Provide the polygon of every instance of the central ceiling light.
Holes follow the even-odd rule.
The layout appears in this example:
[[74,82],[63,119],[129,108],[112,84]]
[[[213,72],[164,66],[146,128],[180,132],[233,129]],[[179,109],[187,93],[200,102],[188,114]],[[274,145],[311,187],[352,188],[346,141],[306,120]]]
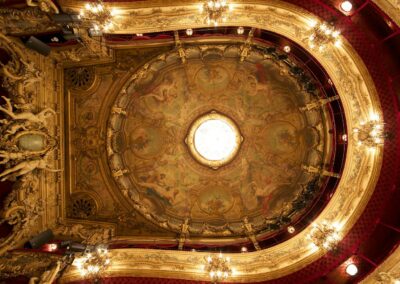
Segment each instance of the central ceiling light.
[[186,139],[186,142],[193,157],[202,164],[210,167],[216,169],[230,162],[236,155],[240,147],[242,140],[239,130],[233,120],[222,114],[213,111],[200,117],[194,122],[189,130],[189,133]]
[[226,121],[219,119],[211,119],[203,122],[197,129],[194,136],[195,147],[199,154],[205,158],[212,161],[216,161],[225,159],[230,156],[237,146],[236,135],[235,131]]

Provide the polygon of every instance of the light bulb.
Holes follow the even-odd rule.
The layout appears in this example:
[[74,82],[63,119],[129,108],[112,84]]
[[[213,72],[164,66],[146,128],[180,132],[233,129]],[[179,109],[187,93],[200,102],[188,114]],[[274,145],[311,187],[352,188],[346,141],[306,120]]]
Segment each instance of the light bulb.
[[186,28],[186,33],[188,36],[192,36],[193,34],[193,29],[189,29],[191,28],[187,29]]
[[290,46],[286,45],[288,46],[284,46],[283,50],[287,53],[289,53],[291,50]]
[[237,29],[237,33],[240,35],[242,35],[244,32],[244,28],[242,27],[238,27]]
[[349,1],[343,1],[340,5],[341,10],[343,10],[345,12],[349,12],[351,11],[353,6],[351,2]]
[[346,268],[346,273],[351,276],[355,276],[358,272],[358,269],[356,265],[352,263],[353,264],[349,264]]

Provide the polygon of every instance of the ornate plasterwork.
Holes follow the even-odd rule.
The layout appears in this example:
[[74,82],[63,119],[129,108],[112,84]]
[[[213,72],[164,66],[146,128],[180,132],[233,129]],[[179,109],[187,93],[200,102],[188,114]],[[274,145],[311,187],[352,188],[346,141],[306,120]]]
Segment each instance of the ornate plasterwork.
[[[318,167],[330,159],[330,144],[325,138],[328,134],[330,120],[320,109],[313,111],[303,111],[301,107],[318,99],[318,92],[304,87],[290,70],[301,70],[292,60],[275,52],[275,48],[267,45],[254,46],[241,61],[242,48],[239,44],[222,45],[204,44],[190,46],[159,55],[132,74],[116,95],[108,121],[107,136],[107,159],[116,185],[128,202],[148,220],[167,230],[179,233],[181,225],[189,217],[190,223],[188,230],[192,237],[212,238],[218,236],[247,236],[255,242],[255,234],[275,231],[300,216],[319,188],[318,172],[304,171],[301,166],[304,162]],[[225,166],[212,169],[197,162],[192,152],[188,151],[191,123],[209,112],[220,112],[229,117],[237,123],[241,133],[236,138],[243,143],[238,154]],[[182,52],[188,56],[183,66],[179,54]]]
[[[60,148],[61,132],[57,126],[57,111],[60,107],[57,92],[58,88],[54,81],[57,71],[52,69],[44,71],[44,65],[51,66],[51,62],[24,49],[18,42],[0,34],[0,47],[10,56],[10,60],[1,66],[0,70],[3,87],[8,95],[1,98],[6,104],[0,107],[0,111],[5,115],[1,121],[0,149],[1,163],[5,166],[0,173],[1,180],[17,180],[11,192],[7,197],[1,212],[1,223],[5,222],[13,226],[11,234],[0,240],[0,254],[22,245],[29,238],[54,224],[57,217],[55,205],[57,193],[60,187],[60,173],[47,173],[47,168],[52,172],[55,168],[59,172],[61,167],[60,162],[61,153]],[[47,119],[47,114],[51,116],[51,120]]]
[[[340,38],[343,44],[338,48],[328,45],[325,53],[318,53],[305,47],[324,67],[338,91],[346,114],[348,129],[352,129],[361,120],[368,121],[372,114],[377,114],[382,118],[380,104],[372,80],[360,58],[344,38]],[[373,151],[357,147],[354,141],[349,140],[347,155],[352,158],[347,160],[338,188],[331,201],[316,220],[316,222],[325,221],[338,224],[343,236],[349,231],[364,209],[374,189],[380,171],[382,156],[382,148],[378,147]],[[308,227],[290,240],[265,250],[243,255],[231,254],[232,263],[236,263],[238,273],[229,280],[235,282],[258,281],[276,278],[293,272],[321,257],[324,252],[310,249],[306,237],[312,228]],[[108,273],[112,275],[127,276],[154,276],[154,268],[151,263],[156,261],[157,277],[165,277],[191,279],[202,279],[198,265],[205,254],[199,253],[140,250],[120,251],[115,251],[116,260]],[[251,26],[272,31],[287,37],[302,45],[310,21],[316,17],[297,7],[277,1],[269,1],[268,4],[236,4],[232,16],[227,19],[226,26]],[[177,7],[160,7],[156,9],[140,9],[133,11],[125,10],[135,16],[123,22],[118,32],[125,33],[142,33],[167,30],[193,28],[203,26],[194,5],[184,5]],[[64,280],[71,280],[80,278],[73,269]]]
[[32,8],[22,9],[0,8],[0,20],[1,32],[2,32],[8,35],[30,34],[34,34],[38,32],[50,32],[55,31],[60,28],[43,12],[37,7]]

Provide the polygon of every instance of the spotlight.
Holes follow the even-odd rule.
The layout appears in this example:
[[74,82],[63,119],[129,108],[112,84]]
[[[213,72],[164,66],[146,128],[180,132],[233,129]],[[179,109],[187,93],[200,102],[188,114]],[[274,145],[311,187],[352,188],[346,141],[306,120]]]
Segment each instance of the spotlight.
[[193,29],[189,28],[190,29],[186,29],[186,33],[188,36],[192,36],[193,34]]
[[349,264],[346,268],[346,273],[351,276],[355,276],[358,272],[358,269],[356,265],[352,263],[353,264]]
[[31,239],[25,244],[25,247],[34,249],[38,249],[39,248],[43,245],[47,243],[54,238],[54,236],[52,230],[48,229],[48,230],[42,232]]
[[242,27],[238,27],[237,29],[237,33],[240,35],[242,35],[244,32],[244,28]]
[[351,11],[353,6],[351,2],[349,1],[343,1],[340,5],[340,7],[343,11],[347,13]]

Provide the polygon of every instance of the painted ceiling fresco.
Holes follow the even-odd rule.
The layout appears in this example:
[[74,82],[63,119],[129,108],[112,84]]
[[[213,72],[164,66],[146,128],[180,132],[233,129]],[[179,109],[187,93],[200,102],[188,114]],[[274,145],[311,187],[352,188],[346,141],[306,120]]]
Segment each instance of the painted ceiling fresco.
[[[241,62],[238,46],[199,46],[186,50],[187,58],[184,64],[176,53],[165,54],[150,62],[133,75],[121,89],[115,101],[107,130],[109,163],[115,180],[122,194],[130,200],[133,207],[148,219],[166,229],[179,232],[183,223],[188,220],[191,225],[190,232],[195,235],[232,235],[241,234],[244,220],[250,220],[255,228],[261,228],[275,217],[292,210],[293,201],[297,199],[314,176],[303,170],[302,165],[320,166],[325,156],[324,151],[325,132],[321,110],[301,111],[302,107],[314,99],[280,63],[265,57],[259,52],[253,51],[247,59]],[[199,163],[192,157],[185,140],[191,125],[197,118],[214,110],[229,117],[236,123],[244,139],[238,154],[230,163],[217,169],[213,169]]]

